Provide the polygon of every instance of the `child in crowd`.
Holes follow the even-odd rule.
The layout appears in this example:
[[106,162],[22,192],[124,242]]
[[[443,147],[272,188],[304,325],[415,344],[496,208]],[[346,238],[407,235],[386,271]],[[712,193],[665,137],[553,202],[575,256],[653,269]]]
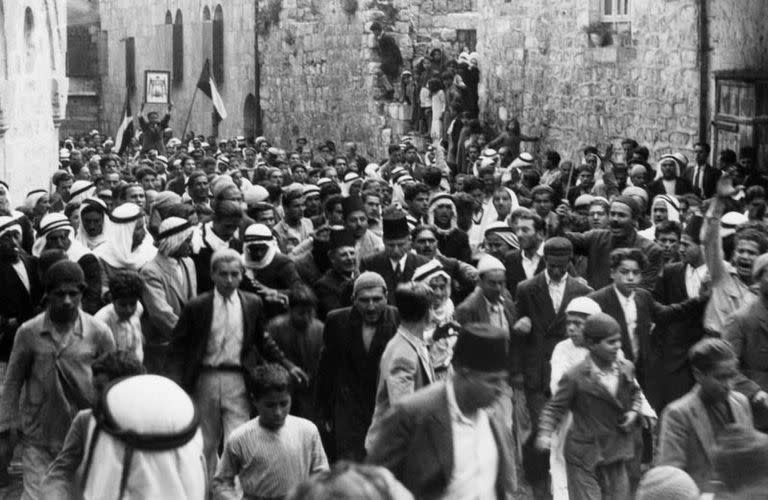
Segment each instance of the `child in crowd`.
[[328,463],[317,428],[311,421],[289,414],[291,404],[290,375],[283,367],[275,364],[268,364],[257,367],[251,374],[252,397],[258,416],[235,429],[228,437],[212,483],[212,489],[215,499],[231,499],[240,498],[234,481],[238,477],[244,498],[283,498],[295,486],[317,472],[328,470]]
[[621,330],[617,321],[603,312],[589,315],[584,326],[583,337],[590,356],[566,372],[560,380],[557,390],[542,412],[536,446],[542,450],[550,450],[551,437],[569,410],[572,412],[572,424],[566,438],[565,454],[569,498],[576,500],[598,498],[630,498],[629,466],[636,452],[634,434],[642,406],[641,391],[634,377],[634,367],[631,362],[621,359],[618,354],[621,348]]
[[143,313],[143,308],[139,301],[142,292],[143,282],[138,272],[127,270],[116,272],[109,280],[109,290],[112,302],[99,310],[94,316],[107,324],[112,332],[115,340],[116,348],[133,352],[140,362],[143,362],[143,336],[140,319]]

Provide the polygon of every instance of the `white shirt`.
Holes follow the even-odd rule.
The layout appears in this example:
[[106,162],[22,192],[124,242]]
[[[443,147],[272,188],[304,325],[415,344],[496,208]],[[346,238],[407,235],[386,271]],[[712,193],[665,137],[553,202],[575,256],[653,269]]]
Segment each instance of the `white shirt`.
[[636,334],[637,314],[637,308],[635,300],[635,294],[633,291],[628,297],[624,296],[614,285],[614,290],[617,296],[623,311],[626,323],[629,339],[630,337],[631,346],[634,359],[637,359],[639,351],[639,341]]
[[28,292],[31,291],[30,287],[30,283],[28,273],[23,261],[20,259],[11,265],[18,276],[20,280]]
[[221,295],[218,290],[214,288],[213,311],[211,328],[203,364],[214,367],[225,365],[239,366],[243,342],[243,313],[239,295],[236,290],[227,298]]
[[399,266],[399,269],[400,273],[404,273],[407,257],[407,253],[405,253],[402,258],[398,261],[394,261],[390,259],[390,263],[392,268],[394,272],[397,272]]
[[707,274],[707,266],[704,264],[694,269],[690,264],[686,264],[685,269],[685,281],[686,291],[688,298],[694,298],[698,296],[701,285]]
[[487,307],[489,318],[489,323],[494,326],[500,328],[504,331],[509,331],[509,323],[505,314],[503,304],[501,301],[494,303],[491,302],[486,298],[484,296]]
[[674,179],[672,180],[663,180],[663,185],[665,189],[666,194],[670,195],[674,195],[675,194],[675,190],[676,180]]
[[545,269],[545,279],[547,283],[550,297],[552,301],[553,306],[556,313],[559,311],[562,301],[564,294],[566,282],[566,276],[564,275],[559,282],[553,281]]
[[618,363],[614,362],[607,370],[604,370],[599,367],[591,359],[592,369],[598,380],[608,391],[614,398],[617,394],[619,382],[619,370]]
[[540,261],[543,255],[544,242],[542,242],[531,258],[528,258],[525,253],[526,252],[521,252],[521,262],[527,279],[532,278],[535,274],[538,267]]
[[496,498],[495,484],[497,479],[499,462],[498,451],[487,413],[483,410],[478,410],[474,416],[467,416],[462,413],[457,404],[452,380],[448,379],[446,386],[448,405],[451,421],[451,427],[453,446],[453,468],[449,482],[442,498],[446,500],[491,500]]

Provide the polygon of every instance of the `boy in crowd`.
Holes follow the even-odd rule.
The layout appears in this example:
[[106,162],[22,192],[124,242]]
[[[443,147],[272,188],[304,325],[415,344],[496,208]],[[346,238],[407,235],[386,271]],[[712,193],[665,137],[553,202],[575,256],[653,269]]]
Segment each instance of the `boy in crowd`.
[[143,281],[138,272],[127,270],[116,272],[109,280],[109,291],[112,302],[103,307],[94,316],[107,324],[113,335],[117,349],[130,351],[136,356],[139,362],[143,362],[143,336],[140,318],[143,313],[143,307],[139,301],[143,288]]
[[[258,416],[235,429],[228,438],[212,484],[213,497],[218,500],[242,498],[282,498],[295,486],[316,472],[328,470],[328,463],[317,428],[312,422],[289,414],[291,403],[290,376],[287,370],[277,364],[265,364],[254,369],[252,375],[251,390]],[[243,495],[238,495],[234,480],[239,477]]]
[[621,330],[615,319],[603,313],[597,313],[588,317],[584,326],[583,337],[590,356],[564,374],[553,397],[547,404],[541,416],[536,447],[542,450],[550,450],[551,437],[569,410],[573,413],[573,422],[565,443],[565,456],[569,497],[574,500],[601,498],[630,498],[629,466],[635,454],[634,429],[639,420],[642,402],[640,389],[634,378],[634,365],[617,357],[621,347]]

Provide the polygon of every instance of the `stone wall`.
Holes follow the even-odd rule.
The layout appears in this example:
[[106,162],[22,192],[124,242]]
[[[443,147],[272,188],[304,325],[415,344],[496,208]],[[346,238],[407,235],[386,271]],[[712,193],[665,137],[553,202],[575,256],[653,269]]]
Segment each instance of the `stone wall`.
[[[135,40],[136,54],[136,92],[132,100],[133,112],[137,113],[144,99],[144,70],[172,70],[172,26],[165,24],[167,12],[175,19],[177,10],[182,12],[184,49],[183,64],[184,74],[180,85],[173,85],[172,96],[174,108],[170,125],[180,137],[191,106],[189,129],[199,133],[210,135],[212,128],[212,105],[210,100],[199,91],[192,105],[194,92],[206,57],[210,57],[210,38],[204,43],[204,29],[203,12],[207,7],[212,16],[219,3],[223,8],[224,42],[224,78],[219,90],[227,110],[228,118],[219,124],[219,135],[227,137],[241,135],[243,128],[243,109],[247,96],[255,91],[255,63],[254,31],[255,8],[252,0],[99,0],[101,26],[106,40],[105,59],[105,77],[102,88],[103,119],[108,133],[114,134],[119,125],[126,92],[125,39],[132,36]],[[148,105],[144,113],[154,110],[164,112],[164,106]]]
[[[699,107],[698,0],[652,0],[631,3],[631,31],[624,41],[615,37],[613,46],[592,48],[582,27],[595,20],[595,0],[531,0],[508,3],[503,0],[480,0],[479,49],[483,62],[482,108],[487,119],[494,120],[505,114],[520,118],[525,133],[543,136],[539,149],[554,148],[564,153],[565,158],[578,159],[580,149],[589,144],[618,144],[623,137],[633,137],[651,149],[652,157],[673,150],[691,154],[699,133]],[[739,3],[738,8],[726,0],[710,0],[711,70],[767,67],[768,32],[761,16],[764,3],[757,0]],[[712,86],[710,102],[714,103],[714,90]]]
[[[620,25],[612,45],[597,48],[581,28],[599,19],[598,7],[603,0],[320,0],[260,0],[258,20],[254,18],[254,5],[248,0],[224,1],[225,77],[220,90],[230,116],[218,128],[222,137],[244,134],[244,125],[253,121],[256,76],[254,34],[259,32],[260,91],[265,135],[286,146],[302,135],[315,142],[355,140],[368,157],[381,157],[389,144],[408,131],[407,108],[381,101],[376,78],[378,63],[368,26],[373,19],[383,22],[399,43],[407,67],[434,47],[442,47],[447,55],[454,58],[472,38],[480,55],[482,117],[498,127],[505,118],[518,117],[525,133],[542,137],[541,143],[523,146],[533,150],[554,148],[573,160],[586,144],[618,144],[622,137],[635,137],[656,155],[673,150],[690,154],[699,134],[699,80],[698,0],[659,0],[631,1],[630,25]],[[103,96],[105,120],[111,133],[117,126],[125,93],[124,38],[132,36],[136,41],[137,104],[143,98],[143,70],[171,68],[171,27],[164,25],[166,11],[184,13],[184,82],[172,92],[176,107],[171,125],[180,135],[204,58],[202,11],[207,6],[212,13],[216,4],[203,0],[100,0],[101,26],[108,42]],[[711,40],[710,71],[766,67],[768,36],[762,17],[762,0],[744,0],[736,10],[729,0],[708,0]],[[202,133],[210,132],[211,104],[200,93],[191,114],[191,127]],[[710,88],[710,110],[714,101],[714,88]]]
[[63,119],[67,101],[67,80],[65,76],[64,59],[66,48],[66,15],[65,2],[60,0],[0,0],[0,178],[9,184],[15,205],[21,204],[27,192],[35,188],[47,188],[50,175],[58,168],[58,127]]

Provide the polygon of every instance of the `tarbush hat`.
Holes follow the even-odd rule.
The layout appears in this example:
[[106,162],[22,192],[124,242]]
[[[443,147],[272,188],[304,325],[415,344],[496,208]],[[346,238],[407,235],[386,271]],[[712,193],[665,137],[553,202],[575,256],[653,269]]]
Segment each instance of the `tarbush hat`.
[[342,226],[333,226],[330,228],[329,247],[330,250],[335,250],[342,247],[356,247],[356,241],[353,234]]
[[508,334],[500,328],[484,323],[469,323],[460,329],[454,349],[452,364],[482,372],[494,372],[503,371],[508,368]]
[[349,196],[341,200],[343,214],[344,220],[351,214],[358,211],[365,211],[365,207],[361,198],[357,196]]
[[409,236],[409,229],[407,219],[401,215],[397,215],[384,218],[382,219],[383,231],[383,240],[396,240],[406,238]]

